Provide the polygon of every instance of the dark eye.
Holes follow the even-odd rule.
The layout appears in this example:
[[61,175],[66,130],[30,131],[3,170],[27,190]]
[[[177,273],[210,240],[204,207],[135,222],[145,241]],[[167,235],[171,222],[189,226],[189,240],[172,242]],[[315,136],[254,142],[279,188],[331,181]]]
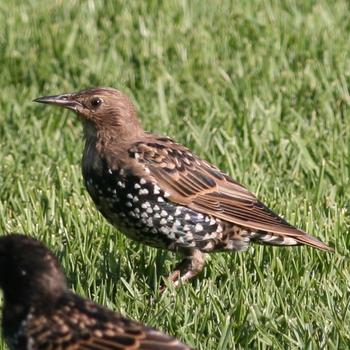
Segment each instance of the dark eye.
[[90,101],[92,107],[96,108],[100,105],[101,105],[103,101],[102,99],[98,97],[95,97],[91,99],[91,103]]

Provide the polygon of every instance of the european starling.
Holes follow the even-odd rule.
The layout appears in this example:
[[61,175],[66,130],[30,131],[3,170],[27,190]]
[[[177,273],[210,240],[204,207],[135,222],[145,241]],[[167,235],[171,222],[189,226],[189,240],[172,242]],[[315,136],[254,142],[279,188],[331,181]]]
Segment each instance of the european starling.
[[4,337],[10,349],[23,350],[27,349],[74,350],[188,350],[191,349],[174,338],[117,314],[75,294],[67,288],[66,279],[54,255],[40,242],[23,235],[14,234],[0,237],[0,286],[4,293],[4,303],[2,324]]
[[204,263],[204,253],[223,251],[239,251],[247,249],[250,242],[281,246],[307,245],[324,250],[332,251],[330,247],[299,229],[295,228],[268,208],[244,187],[216,167],[201,159],[184,146],[167,137],[157,135],[144,131],[140,124],[134,107],[129,98],[120,91],[110,88],[90,88],[81,92],[37,98],[36,102],[58,105],[75,111],[84,123],[85,145],[82,164],[82,171],[86,187],[98,209],[109,222],[131,238],[152,246],[180,252],[184,255],[184,259],[170,276],[177,286],[180,281],[187,281],[202,270]]

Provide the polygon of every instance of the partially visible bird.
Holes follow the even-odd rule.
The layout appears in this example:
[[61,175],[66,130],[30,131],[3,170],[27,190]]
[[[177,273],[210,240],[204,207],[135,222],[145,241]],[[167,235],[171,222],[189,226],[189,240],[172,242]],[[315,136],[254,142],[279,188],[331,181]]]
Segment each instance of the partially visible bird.
[[88,191],[100,212],[113,225],[133,239],[155,247],[182,252],[184,259],[170,276],[176,285],[193,277],[203,269],[205,252],[238,251],[247,249],[250,242],[281,246],[306,245],[332,252],[330,247],[300,229],[295,228],[268,208],[244,187],[216,167],[201,159],[184,146],[175,142],[170,138],[145,132],[140,125],[134,106],[128,97],[120,91],[109,88],[92,88],[75,93],[36,98],[36,102],[58,105],[75,111],[84,122],[85,140],[86,140],[82,164],[83,177]]
[[190,350],[190,347],[163,333],[126,318],[105,308],[79,296],[68,290],[65,277],[55,257],[41,242],[23,235],[14,234],[0,237],[0,285],[4,294],[4,302],[2,324],[3,334],[10,349],[17,350],[33,349],[50,350],[161,350]]

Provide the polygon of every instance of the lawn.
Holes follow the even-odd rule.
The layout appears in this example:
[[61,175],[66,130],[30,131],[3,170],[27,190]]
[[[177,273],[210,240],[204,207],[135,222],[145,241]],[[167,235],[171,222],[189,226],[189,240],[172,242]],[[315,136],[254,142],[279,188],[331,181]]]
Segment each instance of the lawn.
[[[0,232],[23,232],[43,240],[59,257],[72,289],[112,309],[165,331],[201,350],[231,349],[345,349],[350,347],[350,259],[349,211],[350,181],[350,4],[346,1],[227,1],[137,1],[18,1],[0,1]],[[248,252],[211,255],[204,271],[197,279],[175,291],[171,289],[161,295],[158,289],[162,276],[170,271],[179,258],[170,253],[149,248],[130,241],[110,226],[95,209],[83,185],[80,167],[83,143],[81,124],[73,113],[32,103],[33,99],[39,96],[73,91],[95,85],[117,87],[127,92],[136,104],[145,129],[167,134],[190,147],[201,156],[219,166],[258,195],[264,202],[291,222],[336,248],[335,255],[307,247],[281,248],[254,246]]]

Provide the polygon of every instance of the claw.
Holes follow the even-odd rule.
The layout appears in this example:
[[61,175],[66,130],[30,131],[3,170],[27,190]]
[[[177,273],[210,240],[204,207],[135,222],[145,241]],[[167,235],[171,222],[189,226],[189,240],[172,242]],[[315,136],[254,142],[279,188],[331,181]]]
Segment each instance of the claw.
[[[205,261],[205,258],[203,253],[197,249],[192,249],[185,252],[185,256],[183,260],[177,265],[175,269],[166,279],[172,282],[174,287],[177,288],[182,284],[185,283],[200,273],[203,269]],[[160,292],[162,293],[166,290],[166,286],[164,283],[160,288]]]

